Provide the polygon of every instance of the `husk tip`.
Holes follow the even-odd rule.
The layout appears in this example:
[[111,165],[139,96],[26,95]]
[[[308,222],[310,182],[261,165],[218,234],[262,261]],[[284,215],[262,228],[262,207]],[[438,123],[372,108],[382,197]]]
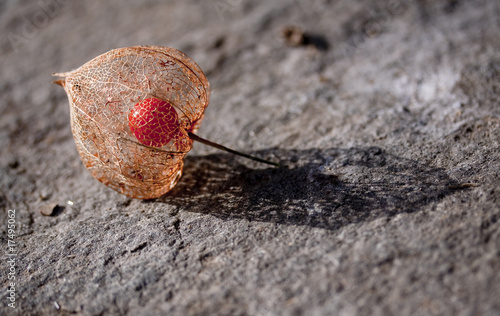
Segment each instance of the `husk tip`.
[[52,82],[55,84],[57,84],[61,86],[61,87],[65,87],[65,79],[59,79]]

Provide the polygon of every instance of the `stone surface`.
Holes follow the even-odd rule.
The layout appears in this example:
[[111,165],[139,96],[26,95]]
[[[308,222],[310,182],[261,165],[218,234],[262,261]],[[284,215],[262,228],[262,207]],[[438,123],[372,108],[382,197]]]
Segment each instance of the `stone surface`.
[[[500,311],[500,98],[499,1],[266,1],[84,1],[1,1],[0,69],[0,194],[2,243],[7,250],[7,209],[16,209],[16,309],[9,308],[6,292],[9,267],[5,258],[0,269],[3,290],[0,314],[163,315],[498,315]],[[194,59],[206,73],[214,91],[199,135],[267,159],[282,160],[283,168],[271,168],[197,144],[187,158],[183,177],[175,189],[155,201],[130,200],[95,181],[81,164],[70,130],[68,101],[62,88],[52,84],[51,72],[68,71],[113,48],[149,44],[177,47]],[[299,46],[288,46],[281,34],[289,25],[301,28],[305,35]],[[49,217],[39,213],[55,205]]]

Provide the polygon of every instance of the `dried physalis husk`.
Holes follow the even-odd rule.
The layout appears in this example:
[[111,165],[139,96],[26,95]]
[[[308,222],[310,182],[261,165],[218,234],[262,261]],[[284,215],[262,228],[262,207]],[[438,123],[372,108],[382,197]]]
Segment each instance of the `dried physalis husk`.
[[102,183],[129,197],[143,199],[155,198],[162,195],[174,187],[182,174],[183,158],[192,147],[192,140],[188,134],[196,132],[202,120],[204,111],[209,102],[210,85],[199,66],[187,56],[176,49],[156,46],[140,46],[112,50],[95,58],[74,71],[54,75],[65,78],[55,82],[64,87],[70,102],[72,131],[81,159],[92,175]]
[[66,78],[54,81],[63,86],[69,97],[72,129],[75,141],[83,163],[94,177],[106,185],[131,198],[148,199],[161,196],[175,186],[181,176],[184,157],[191,148],[194,140],[260,162],[277,166],[278,164],[242,153],[204,139],[194,134],[200,126],[205,110],[209,103],[210,87],[206,77],[196,63],[177,49],[155,46],[139,46],[113,50],[97,57],[74,71],[54,75]]

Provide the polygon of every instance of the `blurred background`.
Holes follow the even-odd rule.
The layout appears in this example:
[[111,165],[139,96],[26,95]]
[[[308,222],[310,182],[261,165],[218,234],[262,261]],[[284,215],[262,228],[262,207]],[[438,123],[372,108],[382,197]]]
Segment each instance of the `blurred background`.
[[[135,1],[7,0],[0,2],[0,203],[3,223],[7,223],[7,210],[16,209],[17,270],[17,309],[13,310],[1,301],[1,314],[148,314],[307,315],[311,314],[368,315],[494,315],[500,312],[497,296],[500,292],[499,163],[500,3],[493,0],[460,1],[390,0],[364,1],[323,0],[263,1],[231,0],[187,1]],[[137,45],[157,45],[178,48],[196,61],[208,77],[213,91],[199,135],[238,150],[282,161],[287,168],[271,169],[196,143],[186,159],[184,175],[175,189],[160,199],[145,202],[126,198],[95,181],[82,166],[71,134],[67,94],[53,82],[53,73],[72,70],[111,49]],[[1,267],[1,282],[6,281],[7,267]],[[2,239],[8,238],[6,225],[2,225]]]

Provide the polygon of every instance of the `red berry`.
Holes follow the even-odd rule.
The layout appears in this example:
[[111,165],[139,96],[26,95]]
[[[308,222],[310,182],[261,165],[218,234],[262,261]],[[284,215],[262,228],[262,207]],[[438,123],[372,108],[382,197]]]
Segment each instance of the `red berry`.
[[136,137],[138,141],[142,144],[153,147],[161,147],[167,144],[176,136],[180,133],[177,113],[173,106],[167,102],[163,100],[155,98],[148,98],[136,104],[129,113],[129,127]]

